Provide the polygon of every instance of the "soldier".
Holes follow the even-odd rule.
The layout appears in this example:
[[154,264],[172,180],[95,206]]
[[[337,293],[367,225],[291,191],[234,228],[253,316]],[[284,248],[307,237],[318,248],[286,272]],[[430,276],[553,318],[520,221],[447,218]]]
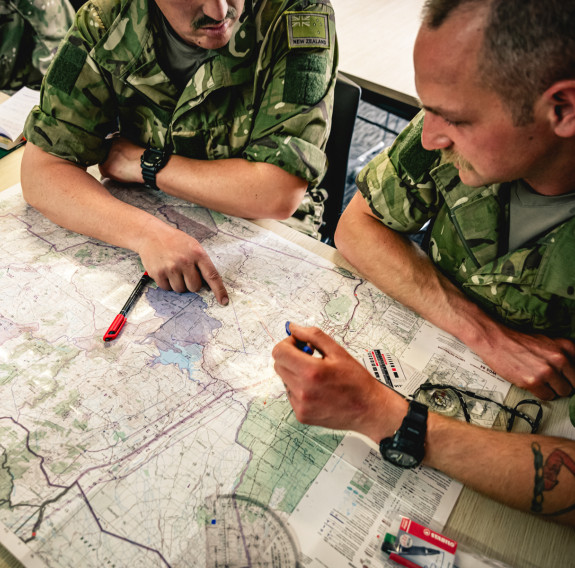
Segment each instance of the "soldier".
[[[25,131],[28,141],[22,163],[22,188],[25,199],[51,220],[68,228],[138,252],[146,270],[161,288],[179,292],[199,290],[203,278],[222,305],[229,301],[220,275],[197,239],[115,198],[84,169],[98,163],[103,176],[125,183],[143,182],[166,193],[227,214],[250,218],[286,219],[295,212],[308,187],[316,187],[326,168],[324,149],[329,129],[336,73],[334,14],[331,5],[323,0],[245,0],[155,0],[91,0],[82,7],[43,84],[40,106],[30,114]],[[37,171],[43,171],[42,183],[38,183]],[[118,128],[118,136],[108,136]]]
[[[464,35],[466,52],[458,51],[448,58],[437,48],[428,54],[423,52],[428,37],[438,37],[449,14],[442,5],[462,4],[461,10],[478,10],[484,1],[431,2],[428,20],[415,47],[416,84],[424,110],[398,138],[392,148],[374,159],[357,177],[359,190],[338,225],[336,243],[343,255],[381,289],[465,343],[502,377],[544,399],[569,395],[575,384],[575,181],[575,133],[566,129],[575,123],[575,37],[570,26],[575,23],[575,1],[550,3],[558,12],[539,2],[521,3],[521,19],[512,13],[511,3],[495,2],[485,33],[472,46],[469,34]],[[430,219],[429,260],[400,233],[417,232]],[[512,34],[505,35],[505,26],[513,16]],[[363,246],[367,238],[373,246]]]
[[[334,240],[344,256],[381,289],[466,343],[499,375],[545,399],[571,394],[575,381],[575,38],[575,1],[558,0],[428,0],[414,50],[416,84],[423,111],[389,150],[374,160],[358,175],[358,192],[342,216]],[[312,357],[298,350],[293,336],[274,347],[276,369],[284,381],[297,418],[305,423],[359,431],[380,444],[385,459],[411,468],[422,461],[494,498],[521,509],[545,514],[575,525],[575,442],[532,434],[509,435],[476,427],[431,413],[417,401],[408,402],[376,381],[359,363],[319,330],[292,326],[292,335],[318,349],[322,357]],[[402,234],[419,230],[430,219],[430,258]],[[571,400],[571,418],[575,425],[575,401]]]
[[39,87],[42,79],[57,50],[59,44],[72,24],[74,11],[68,0],[58,0],[48,3],[37,0],[8,0],[0,4],[0,89],[12,91],[24,86]]

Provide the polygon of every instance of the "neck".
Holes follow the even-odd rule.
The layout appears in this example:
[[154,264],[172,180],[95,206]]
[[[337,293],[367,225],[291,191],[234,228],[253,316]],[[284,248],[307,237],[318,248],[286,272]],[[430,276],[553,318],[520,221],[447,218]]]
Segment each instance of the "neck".
[[553,179],[537,180],[539,179],[525,178],[524,180],[537,194],[548,196],[557,196],[571,193],[575,193],[575,172],[572,172],[571,175],[557,176]]
[[562,151],[556,151],[552,157],[548,155],[545,161],[545,166],[525,177],[524,179],[534,191],[542,195],[555,196],[567,194],[575,192],[575,142],[563,147]]

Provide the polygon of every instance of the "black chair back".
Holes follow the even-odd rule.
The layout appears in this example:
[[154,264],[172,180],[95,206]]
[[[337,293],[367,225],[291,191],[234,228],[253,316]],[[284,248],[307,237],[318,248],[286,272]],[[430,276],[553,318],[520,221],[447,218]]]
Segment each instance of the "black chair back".
[[334,97],[334,105],[332,125],[326,148],[328,167],[320,186],[327,191],[328,195],[325,206],[321,231],[321,240],[328,244],[333,245],[333,238],[338,221],[342,212],[347,176],[349,152],[362,89],[346,77],[339,74],[336,83]]

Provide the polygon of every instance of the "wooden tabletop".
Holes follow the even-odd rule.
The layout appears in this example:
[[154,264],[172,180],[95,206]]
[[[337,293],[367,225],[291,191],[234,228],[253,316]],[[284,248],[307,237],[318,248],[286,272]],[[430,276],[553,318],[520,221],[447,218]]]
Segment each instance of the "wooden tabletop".
[[415,87],[412,55],[413,47],[420,23],[420,12],[425,0],[331,0],[334,7],[339,48],[339,69],[363,88],[414,106],[418,105],[417,95]]

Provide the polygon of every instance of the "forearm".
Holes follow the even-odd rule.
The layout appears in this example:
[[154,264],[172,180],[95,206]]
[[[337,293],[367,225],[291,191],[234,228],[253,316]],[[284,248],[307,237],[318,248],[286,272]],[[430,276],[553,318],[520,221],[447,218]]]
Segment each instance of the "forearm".
[[575,441],[545,436],[499,432],[474,426],[431,413],[429,416],[425,464],[441,471],[495,500],[524,511],[545,515],[558,522],[575,525]]
[[105,242],[137,252],[145,269],[161,288],[178,292],[197,291],[206,283],[212,290],[218,302],[224,305],[228,304],[228,296],[220,275],[208,255],[196,239],[147,212],[130,205],[114,197],[94,178],[84,170],[65,160],[51,155],[28,142],[22,162],[22,184],[23,194],[27,202],[54,222],[73,231],[97,238]]
[[221,160],[194,160],[179,156],[172,156],[167,167],[158,174],[158,185],[166,193],[226,214],[247,218],[257,219],[261,218],[284,219],[292,215],[303,198],[307,186],[307,182],[288,173],[275,165],[236,158]]
[[382,291],[410,308],[432,323],[456,337],[476,353],[494,371],[509,381],[543,399],[550,399],[556,396],[568,396],[575,384],[575,344],[569,340],[523,333],[513,330],[498,322],[467,297],[440,272],[418,246],[406,237],[386,227],[373,216],[360,194],[356,195],[341,218],[335,237],[336,244],[342,255]]
[[93,177],[81,168],[67,161],[50,155],[29,143],[26,147],[22,162],[21,179],[23,194],[27,202],[55,223],[70,230],[90,236],[111,244],[137,251],[141,237],[157,225],[156,230],[161,230],[162,222],[149,214],[115,198]]
[[[501,503],[520,510],[548,516],[561,523],[575,525],[575,441],[540,435],[508,433],[488,429],[430,412],[428,416],[424,464],[442,472],[471,488]],[[357,430],[371,438],[377,444],[398,429],[407,411],[405,399],[379,384],[377,392],[371,394],[370,399],[378,400],[376,408],[381,409],[362,418],[357,424]]]
[[[156,183],[160,190],[171,195],[226,214],[253,219],[263,218],[284,219],[292,215],[301,201],[307,188],[307,181],[290,174],[276,165],[260,162],[252,162],[239,158],[215,160],[199,160],[172,154],[166,165],[156,174]],[[100,167],[103,175],[124,182],[143,183],[140,161],[144,149],[121,138],[113,142],[107,161]]]
[[381,290],[444,330],[471,346],[495,333],[498,325],[444,276],[440,272],[421,248],[405,236],[386,227],[372,215],[359,192],[343,214],[338,226],[335,238],[337,248],[348,261]]
[[[490,497],[515,508],[551,516],[559,522],[575,524],[575,441],[528,434],[516,434],[494,431],[429,412],[425,449],[424,464],[436,469]],[[290,324],[292,335],[275,346],[272,355],[275,361],[274,368],[283,380],[296,417],[302,423],[337,429],[350,429],[365,435],[378,445],[382,439],[392,436],[400,427],[407,412],[408,403],[401,395],[377,381],[366,369],[331,338],[316,328],[308,328]],[[297,347],[296,340],[303,341],[321,353],[321,357],[310,357]]]

